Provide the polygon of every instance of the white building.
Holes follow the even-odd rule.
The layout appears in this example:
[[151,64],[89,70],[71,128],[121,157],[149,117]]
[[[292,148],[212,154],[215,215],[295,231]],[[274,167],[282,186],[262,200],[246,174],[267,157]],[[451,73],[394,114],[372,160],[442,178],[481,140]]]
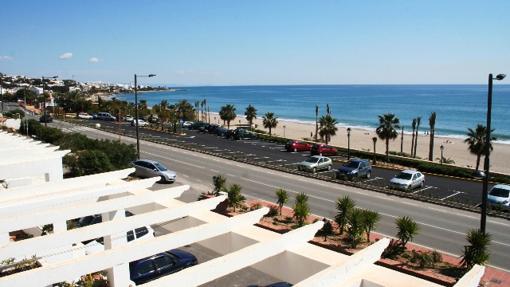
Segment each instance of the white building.
[[[13,188],[0,192],[0,259],[37,256],[42,265],[38,268],[6,276],[0,278],[0,286],[16,287],[47,286],[58,282],[74,280],[85,274],[106,270],[111,286],[136,286],[130,281],[129,262],[172,249],[192,244],[198,244],[219,253],[218,257],[144,284],[139,286],[199,286],[247,267],[253,268],[296,286],[403,287],[440,287],[436,284],[373,264],[388,244],[389,239],[383,239],[352,256],[344,255],[307,243],[323,225],[321,221],[297,229],[282,235],[254,226],[269,209],[263,208],[229,218],[209,211],[226,199],[226,195],[190,203],[185,203],[177,199],[189,186],[176,186],[157,191],[146,189],[160,178],[130,181],[121,180],[134,170],[128,169],[118,171]],[[163,226],[169,233],[145,240],[126,242],[126,231],[142,226]],[[54,230],[52,234],[35,237],[19,241],[10,241],[9,232],[16,230],[24,230],[52,223]],[[65,221],[93,214],[102,214],[103,221],[97,224],[68,230]],[[485,268],[476,266],[454,286],[476,287]],[[104,237],[104,250],[85,256],[81,244],[83,240]],[[125,217],[125,210],[132,212],[135,216]]]

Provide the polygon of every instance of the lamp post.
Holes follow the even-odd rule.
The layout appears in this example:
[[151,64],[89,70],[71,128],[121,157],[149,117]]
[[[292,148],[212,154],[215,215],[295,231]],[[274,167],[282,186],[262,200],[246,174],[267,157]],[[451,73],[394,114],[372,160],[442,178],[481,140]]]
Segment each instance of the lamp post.
[[480,230],[482,233],[486,233],[486,217],[487,207],[488,185],[489,176],[490,160],[490,152],[491,130],[491,115],[492,103],[493,81],[494,79],[498,80],[502,80],[507,76],[504,74],[499,74],[494,78],[492,74],[489,74],[488,81],[488,92],[487,113],[486,136],[484,148],[485,159],[484,160],[484,172],[482,196],[481,215]]
[[135,117],[136,137],[137,157],[137,159],[140,159],[140,152],[139,133],[139,123],[138,125],[139,118],[138,105],[137,86],[137,78],[140,77],[152,77],[156,76],[155,74],[141,75],[134,74],[134,82],[135,102]]
[[287,126],[283,125],[283,137],[285,138],[286,137],[285,134],[286,127]]
[[441,153],[440,164],[443,164],[443,157],[444,159],[443,155],[444,149],[444,145],[441,145],[440,148]]
[[347,129],[348,148],[347,155],[349,161],[350,157],[350,135],[351,129],[349,126]]
[[44,80],[47,79],[55,79],[59,77],[57,76],[45,77],[43,76],[41,77],[42,81],[42,88],[43,106],[43,115],[45,126],[46,128],[47,126],[47,121],[48,121],[47,117],[46,104],[46,100],[44,92],[45,89],[43,88],[45,87]]

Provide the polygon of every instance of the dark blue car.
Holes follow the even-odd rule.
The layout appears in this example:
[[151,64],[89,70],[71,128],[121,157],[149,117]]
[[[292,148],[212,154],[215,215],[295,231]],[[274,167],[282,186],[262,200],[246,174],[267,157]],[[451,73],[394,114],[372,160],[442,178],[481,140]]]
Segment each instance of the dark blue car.
[[341,166],[337,171],[337,178],[344,175],[351,179],[356,178],[370,178],[372,170],[372,167],[369,160],[363,159],[354,158],[347,163]]
[[197,258],[192,254],[182,250],[176,249],[161,253],[145,258],[136,261],[130,262],[129,266],[130,268],[130,279],[138,285],[181,270],[197,264]]

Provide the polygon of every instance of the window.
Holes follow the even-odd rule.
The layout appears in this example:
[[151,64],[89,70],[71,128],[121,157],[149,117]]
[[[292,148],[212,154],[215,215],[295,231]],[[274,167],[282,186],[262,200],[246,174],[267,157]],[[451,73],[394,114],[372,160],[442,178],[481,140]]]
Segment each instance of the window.
[[147,234],[148,234],[148,229],[146,227],[143,227],[135,229],[136,238],[139,238]]
[[128,231],[127,234],[127,241],[129,242],[135,239],[133,231]]
[[154,267],[150,259],[146,261],[140,262],[137,266],[136,270],[138,274],[143,275],[154,271]]
[[170,256],[164,255],[156,258],[155,258],[154,262],[156,265],[158,269],[165,268],[169,268],[173,266],[175,264],[173,259]]

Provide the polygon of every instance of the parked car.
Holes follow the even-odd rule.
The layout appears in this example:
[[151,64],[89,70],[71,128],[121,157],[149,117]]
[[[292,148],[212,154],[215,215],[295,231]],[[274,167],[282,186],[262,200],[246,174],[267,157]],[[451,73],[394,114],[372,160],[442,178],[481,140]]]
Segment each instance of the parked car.
[[107,112],[100,112],[95,115],[95,119],[109,121],[115,121],[116,119],[117,118]]
[[331,170],[332,166],[332,161],[330,158],[322,156],[313,156],[298,164],[298,170],[305,171],[310,171],[314,173],[321,170]]
[[498,184],[494,186],[493,186],[489,192],[488,195],[488,200],[491,204],[500,205],[508,207],[510,207],[510,185]]
[[220,126],[216,124],[209,124],[207,127],[207,132],[213,134],[215,134],[217,130]]
[[197,264],[197,259],[192,253],[177,249],[176,249],[165,252],[134,261],[129,263],[130,273],[130,279],[136,283],[136,285],[142,284],[169,274],[174,273]]
[[150,160],[138,160],[131,163],[135,168],[135,175],[143,178],[147,178],[160,176],[163,182],[175,182],[176,178],[176,173],[170,170],[162,164],[156,161]]
[[337,149],[331,146],[324,144],[313,144],[310,151],[311,155],[322,155],[326,156],[329,155],[329,156],[333,155],[337,155]]
[[313,144],[302,141],[295,140],[291,140],[287,142],[285,146],[285,149],[290,152],[307,151],[311,151],[312,145]]
[[189,121],[185,121],[182,125],[183,128],[188,128],[194,123],[190,121]]
[[78,114],[78,118],[81,119],[92,119],[93,117],[93,116],[85,112],[81,112]]
[[372,167],[369,160],[356,158],[353,158],[345,164],[340,167],[337,171],[337,179],[342,175],[346,175],[349,179],[356,178],[370,178],[372,169]]
[[202,127],[204,127],[208,124],[204,122],[194,122],[190,125],[189,125],[188,129],[193,130],[198,130]]
[[148,118],[148,122],[151,123],[159,123],[159,117],[157,115],[153,114],[151,114]]
[[216,130],[216,134],[221,137],[227,137],[228,131],[230,131],[226,128],[222,127],[218,127]]
[[404,190],[410,190],[416,188],[425,186],[425,176],[421,173],[417,171],[413,170],[403,170],[397,175],[392,179],[390,181],[390,187],[392,188]]
[[124,118],[124,121],[128,122],[132,122],[134,119],[134,117],[130,115],[126,115]]
[[235,140],[248,139],[252,139],[256,136],[253,133],[245,128],[238,127],[233,131],[232,138]]
[[[148,125],[148,123],[142,119],[138,119],[138,125],[139,127],[143,127]],[[136,126],[136,121],[133,119],[131,122],[131,126]]]
[[43,123],[49,123],[53,122],[53,119],[51,115],[47,114],[45,115],[43,114],[39,119],[40,122]]
[[293,286],[293,285],[287,282],[275,282],[277,283],[273,283],[265,286],[266,287],[289,287]]

